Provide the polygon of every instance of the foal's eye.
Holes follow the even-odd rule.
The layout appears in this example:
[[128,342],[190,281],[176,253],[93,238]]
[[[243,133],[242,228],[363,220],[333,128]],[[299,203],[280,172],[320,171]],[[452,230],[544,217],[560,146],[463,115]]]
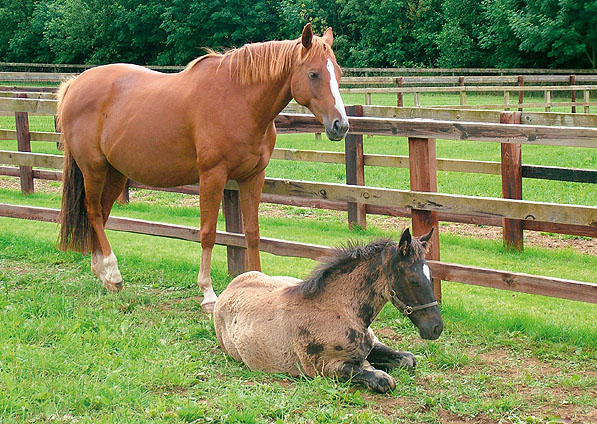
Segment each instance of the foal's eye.
[[316,72],[312,72],[312,71],[308,73],[309,78],[313,80],[315,80],[319,78],[319,74]]
[[418,280],[413,278],[409,280],[410,284],[414,286],[419,286],[419,282]]

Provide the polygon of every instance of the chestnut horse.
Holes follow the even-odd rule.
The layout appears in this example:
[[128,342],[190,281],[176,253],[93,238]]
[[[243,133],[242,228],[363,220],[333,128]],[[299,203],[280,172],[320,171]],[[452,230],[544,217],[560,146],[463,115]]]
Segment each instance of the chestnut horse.
[[348,122],[338,87],[341,72],[331,47],[333,40],[331,27],[321,37],[313,36],[311,25],[307,23],[299,39],[250,44],[223,54],[211,53],[194,60],[179,74],[164,74],[131,64],[113,64],[89,69],[76,78],[62,84],[59,91],[58,119],[62,130],[65,153],[60,241],[60,248],[92,253],[91,269],[110,291],[120,290],[123,285],[116,258],[107,239],[104,228],[114,202],[123,190],[127,177],[144,184],[157,187],[168,187],[199,183],[202,255],[198,283],[204,294],[203,308],[210,313],[217,298],[211,285],[210,270],[212,250],[216,236],[216,222],[225,184],[230,179],[238,181],[247,248],[248,270],[260,270],[258,212],[265,175],[264,171],[270,159],[276,139],[274,119],[292,99],[307,107],[324,126],[329,139],[341,140],[348,132]]
[[366,245],[337,250],[304,281],[289,277],[270,277],[259,272],[247,272],[235,278],[221,294],[215,305],[214,324],[219,343],[224,351],[250,368],[271,372],[281,372],[296,376],[303,374],[311,377],[315,375],[334,376],[364,384],[376,392],[384,392],[395,388],[395,380],[384,371],[400,366],[415,369],[416,361],[413,353],[396,351],[380,343],[369,326],[386,303],[391,302],[418,327],[421,338],[436,340],[443,330],[443,320],[433,294],[430,271],[423,255],[433,231],[419,238],[412,238],[407,228],[397,244],[389,240],[380,240]]

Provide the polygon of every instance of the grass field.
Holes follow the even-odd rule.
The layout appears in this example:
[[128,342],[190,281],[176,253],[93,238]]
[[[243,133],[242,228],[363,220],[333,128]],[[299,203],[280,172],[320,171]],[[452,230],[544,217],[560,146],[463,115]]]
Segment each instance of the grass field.
[[[108,232],[125,279],[125,290],[118,294],[107,294],[90,274],[89,257],[55,250],[56,224],[0,218],[0,422],[95,422],[339,423],[440,423],[518,423],[597,422],[597,334],[596,305],[444,282],[442,312],[445,322],[445,333],[434,343],[420,340],[413,325],[389,304],[373,325],[380,339],[395,348],[416,353],[419,366],[414,376],[403,370],[392,371],[398,388],[388,395],[374,395],[361,387],[329,379],[292,378],[252,371],[223,354],[218,345],[210,317],[201,312],[196,281],[201,248],[190,242],[115,232]],[[442,261],[538,274],[597,283],[597,257],[566,250],[527,249],[521,254],[504,251],[499,241],[477,239],[441,233]],[[396,237],[400,229],[371,224],[367,230],[348,232],[344,213],[262,205],[261,224],[262,236],[328,245],[387,236]],[[131,204],[115,207],[114,215],[197,226],[199,212],[191,196],[133,190]],[[524,180],[525,199],[597,205],[595,185]],[[597,169],[597,156],[592,150],[531,147],[522,151],[524,163]],[[336,182],[345,182],[342,166],[271,161],[267,176]],[[438,173],[440,192],[500,196],[499,177],[451,173]],[[0,176],[0,202],[59,208],[59,183],[38,184],[36,194],[22,198],[13,179]],[[499,160],[499,146],[489,143],[438,141],[438,157]],[[264,272],[305,278],[314,265],[311,260],[262,255]],[[408,188],[408,170],[366,169],[366,184],[398,188]],[[322,150],[343,150],[343,143],[317,142],[310,136],[280,136],[277,147]],[[365,137],[366,152],[407,154],[405,139]],[[217,293],[231,281],[226,272],[225,248],[215,247],[212,274]],[[54,130],[51,118],[31,117],[32,130]],[[58,153],[52,143],[33,143],[35,152]],[[11,126],[11,117],[0,117],[0,129]],[[0,142],[0,149],[15,149],[14,142]]]

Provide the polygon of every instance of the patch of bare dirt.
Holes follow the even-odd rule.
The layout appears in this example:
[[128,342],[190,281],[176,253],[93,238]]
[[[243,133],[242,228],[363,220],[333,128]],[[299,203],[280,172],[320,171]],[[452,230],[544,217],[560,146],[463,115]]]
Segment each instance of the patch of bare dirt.
[[[50,193],[60,193],[62,189],[60,183],[54,181],[50,181],[35,179],[34,182],[34,190],[36,191]],[[12,177],[4,177],[0,177],[0,188],[9,189],[20,191],[20,182],[18,178]]]
[[[571,249],[577,253],[597,255],[597,238],[576,237],[554,234],[548,234],[532,231],[525,231],[524,236],[525,246],[553,249]],[[440,231],[452,234],[483,239],[502,240],[502,227],[496,227],[456,223],[441,223]],[[368,224],[388,231],[399,231],[411,223],[407,218],[373,215],[367,215]],[[277,205],[261,204],[260,211],[261,216],[278,217],[289,217],[289,212],[287,207]],[[328,215],[332,216],[347,215],[343,212],[333,211],[325,211],[323,215],[319,212],[315,214],[311,213],[308,208],[301,208],[292,215],[298,219],[303,218],[324,219]]]

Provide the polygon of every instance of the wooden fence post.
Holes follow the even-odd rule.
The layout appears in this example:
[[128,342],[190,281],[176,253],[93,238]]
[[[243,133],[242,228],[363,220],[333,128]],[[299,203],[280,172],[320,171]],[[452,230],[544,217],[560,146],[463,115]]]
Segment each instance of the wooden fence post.
[[[430,139],[409,137],[409,154],[410,184],[411,190],[427,192],[437,192],[437,175],[436,144],[435,139]],[[412,221],[413,235],[420,236],[434,228],[434,233],[431,240],[431,246],[426,255],[426,259],[440,260],[439,230],[438,221],[438,213],[434,211],[429,211],[412,209]],[[437,300],[441,302],[441,280],[434,277],[433,282],[434,294]]]
[[545,112],[549,112],[551,107],[551,91],[547,90],[545,92],[545,104],[546,104],[545,108]]
[[[519,105],[522,105],[524,101],[524,91],[520,90],[519,89],[518,96],[518,101]],[[524,85],[524,76],[520,75],[519,77],[518,75],[518,85],[521,87],[525,86]],[[522,111],[523,109],[524,108],[520,107],[519,106],[518,111]]]
[[[345,138],[345,156],[346,176],[347,184],[352,185],[365,185],[364,173],[363,136],[354,134],[349,132]],[[350,230],[356,225],[362,228],[366,228],[366,204],[361,203],[347,202],[348,218],[348,223]],[[346,106],[347,116],[363,116],[363,109],[361,105]]]
[[127,178],[125,185],[117,200],[120,204],[125,204],[129,203],[130,199],[129,186],[130,188],[130,179]]
[[[18,151],[23,152],[31,152],[30,138],[28,114],[27,112],[15,112],[16,133],[17,137]],[[34,187],[32,167],[30,166],[19,166],[19,170],[21,189],[23,195],[34,193]],[[15,96],[18,98],[25,98],[28,96],[24,93],[19,93]]]
[[[466,91],[463,90],[459,91],[459,95],[460,105],[462,106],[466,105]],[[460,76],[459,79],[459,85],[460,87],[464,87],[465,85],[465,80],[463,76]]]
[[[398,91],[397,94],[397,106],[399,107],[403,107],[403,93],[400,91]],[[396,80],[397,86],[400,88],[404,87],[403,86],[403,77],[398,77]]]
[[[573,87],[571,91],[571,102],[574,103],[576,102],[576,92]],[[576,76],[574,75],[570,75],[570,85],[572,86],[576,85]],[[572,105],[574,106],[571,106],[571,113],[576,113],[576,106]]]
[[584,109],[584,113],[590,113],[590,108],[589,104],[590,100],[590,91],[588,90],[584,90],[584,104],[585,102]]
[[[58,120],[58,116],[56,115],[54,115],[54,122],[55,132],[61,132],[61,128],[59,126]],[[57,141],[56,144],[57,149],[62,151],[64,150],[64,146],[62,145],[62,141],[60,140],[61,141]]]
[[[521,148],[520,144],[501,143],[501,163],[502,185],[502,197],[506,199],[522,199],[522,169]],[[506,249],[521,251],[523,250],[524,240],[523,235],[524,221],[520,220],[502,218],[503,232],[503,242]],[[500,123],[505,124],[521,124],[521,112],[500,112]]]
[[[222,202],[223,211],[225,219],[225,228],[227,232],[238,233],[243,233],[242,213],[241,213],[239,193],[237,190],[229,190],[225,189]],[[246,271],[246,249],[241,247],[227,246],[227,255],[228,271],[229,275],[234,276],[238,275]]]

